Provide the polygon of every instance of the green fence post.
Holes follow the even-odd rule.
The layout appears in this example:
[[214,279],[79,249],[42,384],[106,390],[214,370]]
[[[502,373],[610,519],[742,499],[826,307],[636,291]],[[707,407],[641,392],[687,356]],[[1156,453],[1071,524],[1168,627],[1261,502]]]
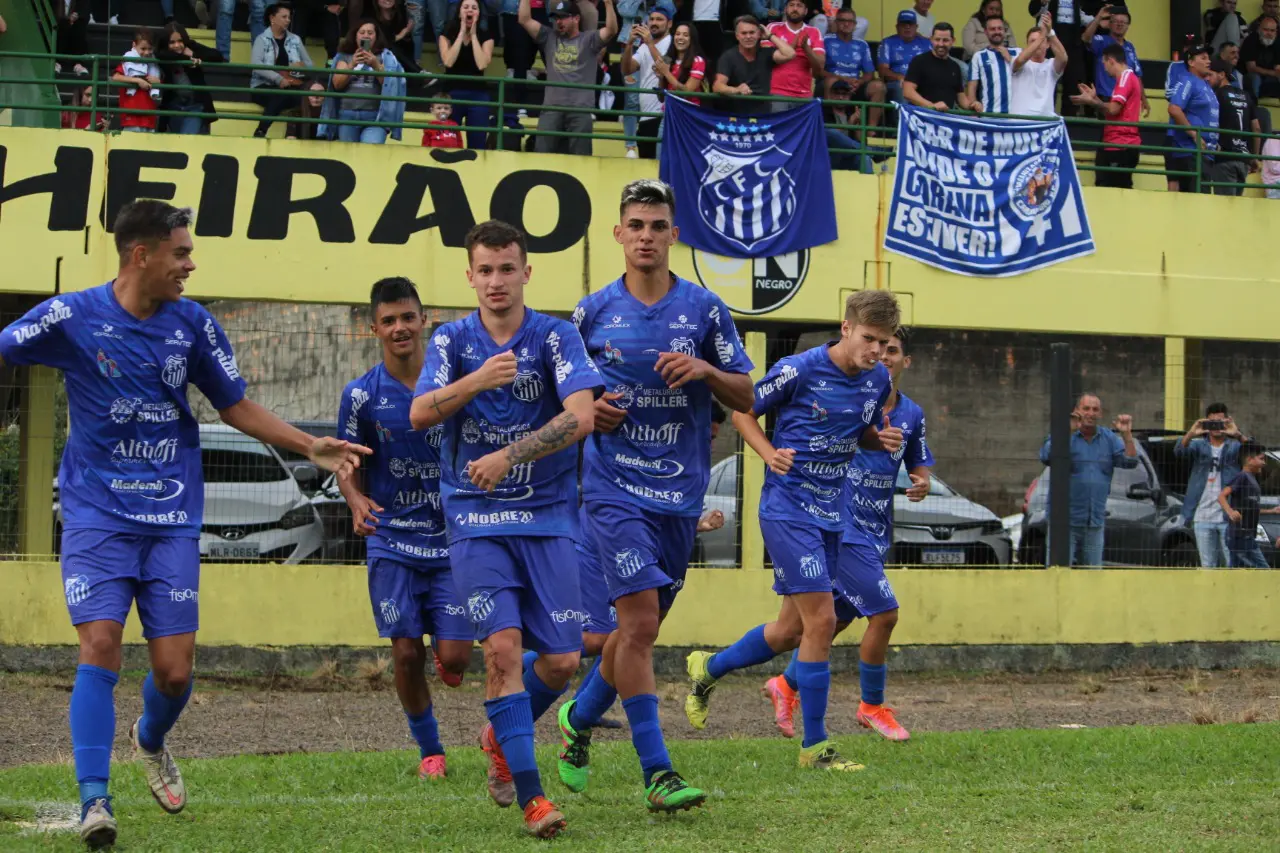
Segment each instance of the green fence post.
[[507,78],[504,76],[498,79],[498,101],[496,117],[497,130],[495,150],[503,150],[505,122],[505,105],[506,83]]

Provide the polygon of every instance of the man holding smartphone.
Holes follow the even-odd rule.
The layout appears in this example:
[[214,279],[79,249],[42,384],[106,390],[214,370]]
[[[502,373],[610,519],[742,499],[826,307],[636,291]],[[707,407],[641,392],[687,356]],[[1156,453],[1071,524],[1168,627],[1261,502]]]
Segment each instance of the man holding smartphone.
[[1229,564],[1227,541],[1228,522],[1217,500],[1224,485],[1231,482],[1241,471],[1239,453],[1243,436],[1230,416],[1226,404],[1213,402],[1206,409],[1205,417],[1193,424],[1175,447],[1175,456],[1190,459],[1191,470],[1181,512],[1183,523],[1193,526],[1202,568],[1222,568]]

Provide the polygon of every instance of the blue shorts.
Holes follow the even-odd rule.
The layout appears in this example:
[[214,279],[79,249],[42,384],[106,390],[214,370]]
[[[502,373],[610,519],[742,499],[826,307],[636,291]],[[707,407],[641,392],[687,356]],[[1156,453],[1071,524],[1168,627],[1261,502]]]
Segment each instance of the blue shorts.
[[585,618],[582,629],[584,633],[610,634],[617,628],[616,610],[609,601],[609,589],[593,544],[588,542],[575,545],[579,568],[581,602]]
[[651,589],[659,589],[659,612],[668,612],[684,583],[696,535],[698,518],[657,514],[627,505],[593,501],[585,505],[586,534],[595,545],[601,569],[608,587],[608,598],[611,603],[624,596]]
[[867,617],[897,609],[899,604],[884,571],[883,559],[879,551],[870,543],[860,542],[843,542],[840,547],[836,572],[833,583],[837,620],[841,622],[850,622],[860,617]]
[[506,536],[502,537],[461,539],[450,542],[450,559],[455,587],[468,613],[475,639],[480,641],[501,630],[516,628],[522,631],[524,648],[548,655],[581,651],[583,614],[580,597],[577,559],[572,540],[566,537]]
[[841,535],[840,531],[828,531],[814,525],[795,521],[760,519],[760,526],[765,546],[774,565],[775,581],[772,588],[778,595],[790,595],[815,592],[833,592],[831,569],[837,564]]
[[195,538],[140,535],[90,529],[70,529],[63,533],[61,566],[65,597],[73,626],[100,619],[125,624],[132,604],[136,601],[145,639],[196,632],[198,628],[198,599],[200,568],[199,540]]
[[418,638],[429,635],[439,640],[459,640],[471,642],[474,632],[458,597],[448,564],[416,568],[392,557],[371,555],[368,561],[368,584],[374,619],[381,638]]

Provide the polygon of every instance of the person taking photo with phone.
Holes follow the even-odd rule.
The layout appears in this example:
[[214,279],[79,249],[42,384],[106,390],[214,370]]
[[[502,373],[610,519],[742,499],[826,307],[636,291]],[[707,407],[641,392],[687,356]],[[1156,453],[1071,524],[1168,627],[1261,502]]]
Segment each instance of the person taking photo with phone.
[[1205,417],[1197,420],[1175,446],[1175,456],[1189,460],[1191,468],[1181,512],[1183,523],[1193,527],[1202,568],[1221,568],[1230,564],[1227,543],[1228,522],[1217,500],[1224,485],[1233,481],[1240,472],[1240,447],[1245,439],[1229,414],[1225,403],[1212,403],[1206,408]]
[[403,77],[379,76],[378,72],[404,72],[402,67],[392,51],[386,46],[379,30],[373,20],[364,20],[352,27],[343,41],[335,58],[335,70],[355,73],[334,73],[330,79],[330,90],[345,94],[339,98],[325,98],[321,116],[325,121],[366,122],[371,124],[321,124],[320,135],[331,140],[380,144],[385,143],[388,133],[399,141],[405,106],[405,101],[386,98],[404,98],[406,85]]

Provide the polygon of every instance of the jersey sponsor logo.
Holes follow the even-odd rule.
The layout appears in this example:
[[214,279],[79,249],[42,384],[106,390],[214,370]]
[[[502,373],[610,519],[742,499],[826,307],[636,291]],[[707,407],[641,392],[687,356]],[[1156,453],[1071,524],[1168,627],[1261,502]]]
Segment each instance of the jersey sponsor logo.
[[852,492],[852,502],[854,506],[874,511],[879,513],[883,513],[887,511],[890,501],[888,498],[880,499],[875,499],[869,498],[856,491]]
[[412,489],[408,490],[398,490],[393,500],[393,508],[402,509],[423,506],[430,506],[434,509],[440,509],[440,498],[438,492],[421,489]]
[[119,340],[123,340],[122,336],[116,333],[113,326],[111,324],[103,323],[100,330],[93,333],[93,337],[105,337]]
[[397,407],[395,404],[390,402],[388,397],[383,396],[380,397],[378,403],[374,406],[375,410],[393,410]]
[[814,494],[815,499],[823,503],[829,503],[839,497],[841,493],[841,489],[832,487],[827,487],[805,482],[801,482],[801,488]]
[[617,399],[611,401],[612,405],[620,409],[626,410],[632,405],[635,400],[635,392],[630,386],[623,384],[618,384],[613,389],[613,393],[619,395]]
[[356,437],[359,433],[359,426],[358,413],[363,406],[370,398],[368,392],[360,388],[352,388],[350,392],[351,408],[345,423],[346,434],[350,437]]
[[186,340],[185,333],[180,329],[174,331],[171,337],[165,339],[165,344],[171,346],[177,346],[189,349],[194,342]]
[[508,502],[513,502],[526,500],[534,496],[535,491],[532,486],[521,486],[507,488],[497,487],[491,492],[487,494],[489,500]]
[[685,470],[683,465],[677,461],[670,459],[654,459],[622,453],[616,453],[613,460],[618,466],[639,472],[657,478],[673,478],[681,475]]
[[634,401],[637,408],[684,408],[688,406],[688,397],[683,389],[657,388],[639,388],[640,393]]
[[483,360],[481,355],[476,351],[474,345],[468,343],[461,354],[462,358],[469,361],[479,361]]
[[681,432],[685,425],[681,423],[668,423],[656,426],[638,423],[627,420],[620,425],[619,429],[628,440],[638,445],[653,447],[675,445]]
[[[437,532],[441,524],[435,519],[423,519],[408,517],[390,517],[382,520],[383,526],[404,530],[431,533]],[[432,502],[438,510],[439,504],[438,495],[436,500]]]
[[585,317],[585,308],[580,305],[576,307],[571,316],[570,320],[580,331],[582,322]]
[[235,381],[240,380],[241,376],[234,355],[226,351],[220,346],[216,328],[212,319],[207,319],[204,328],[208,341],[213,348],[211,352],[223,370],[228,379]]
[[388,460],[388,472],[397,479],[408,477],[424,479],[438,479],[440,475],[440,469],[438,463],[427,461],[421,461],[409,458],[393,457]]
[[450,604],[446,604],[444,608],[446,615],[457,617],[466,617],[466,611],[462,606]]
[[644,566],[643,560],[638,550],[633,548],[629,548],[615,553],[615,561],[617,573],[621,578],[629,578],[637,574]]
[[865,529],[876,537],[884,537],[887,531],[887,527],[884,523],[864,518],[859,516],[856,520],[859,526]]
[[178,589],[172,587],[169,592],[169,597],[170,601],[175,603],[192,602],[198,602],[198,591],[191,588]]
[[170,478],[157,480],[127,480],[113,477],[110,483],[110,489],[114,492],[121,494],[135,495],[152,501],[167,501],[179,497],[184,491],[184,484],[178,480]]
[[779,309],[793,298],[803,284],[810,266],[810,251],[807,249],[776,256],[750,259],[727,258],[698,250],[692,252],[695,276],[702,285],[724,299],[732,310],[742,314],[766,314]]
[[112,450],[111,460],[118,465],[139,463],[168,464],[176,459],[178,447],[178,438],[171,438],[155,442],[139,439],[130,439],[120,440]]
[[141,403],[140,399],[121,398],[116,399],[112,404],[109,410],[109,415],[112,421],[117,424],[123,424],[128,422],[133,419],[137,408]]
[[492,615],[496,606],[489,592],[481,591],[472,594],[467,601],[467,609],[470,620],[474,623],[479,624]]
[[502,425],[492,424],[485,420],[476,421],[469,418],[463,424],[462,433],[463,440],[470,444],[481,442],[492,445],[503,446],[516,442],[534,433],[530,423],[526,422],[513,425]]
[[487,513],[475,512],[460,513],[455,516],[454,523],[460,526],[490,526],[510,524],[517,524],[524,525],[532,523],[535,515],[532,511],[501,510]]
[[825,451],[834,454],[845,454],[854,453],[857,448],[858,438],[834,439],[827,435],[817,435],[810,438],[809,443],[809,450],[816,453]]
[[108,378],[120,378],[122,374],[116,361],[99,348],[96,355],[97,366],[101,375]]
[[587,621],[587,615],[584,611],[568,609],[556,611],[550,611],[549,614],[552,620],[557,623],[577,622],[580,623]]
[[848,467],[844,463],[832,462],[823,462],[810,460],[804,463],[802,470],[817,477],[828,479],[844,476]]
[[461,434],[464,441],[469,444],[474,444],[480,441],[481,435],[480,427],[474,419],[468,418],[464,421],[461,430]]
[[379,608],[383,624],[390,625],[397,623],[400,618],[400,612],[397,602],[393,599],[384,599],[379,602]]
[[22,344],[39,336],[53,326],[72,317],[72,309],[59,299],[54,299],[49,305],[45,314],[35,322],[14,329],[13,334],[17,343]]
[[816,400],[811,403],[811,414],[814,419],[820,422],[825,421],[828,416],[828,411],[820,405]]
[[611,316],[609,323],[603,324],[603,328],[608,330],[626,328],[630,328],[631,324],[624,321],[624,319],[621,315],[615,314]]
[[530,371],[522,371],[517,373],[511,387],[513,395],[519,400],[526,403],[530,403],[538,399],[544,391],[542,378],[537,373]]
[[842,520],[839,511],[834,511],[826,510],[818,506],[805,502],[803,505],[804,510],[811,515],[819,519],[830,522],[839,522]]
[[671,340],[669,347],[669,352],[686,355],[692,357],[696,355],[696,348],[692,339],[685,337],[680,337]]
[[819,556],[812,554],[805,554],[800,557],[799,564],[800,571],[803,577],[813,579],[822,577],[825,573],[825,568],[822,560]]
[[697,331],[699,327],[696,323],[690,323],[688,319],[687,315],[682,314],[678,317],[676,322],[669,323],[668,328],[672,330],[693,331]]
[[393,437],[391,430],[382,426],[380,422],[375,420],[375,430],[379,443],[392,443]]
[[677,505],[683,502],[685,496],[683,492],[678,490],[660,490],[641,485],[626,483],[619,478],[615,478],[615,485],[627,492],[636,496],[653,500]]
[[895,484],[897,474],[878,474],[872,471],[855,467],[850,467],[848,477],[853,486],[868,489],[891,489]]
[[736,350],[734,345],[728,341],[720,331],[717,331],[714,336],[714,345],[719,359],[723,365],[728,365],[733,358]]
[[175,389],[179,389],[185,384],[187,377],[187,361],[185,356],[175,355],[168,355],[165,360],[161,376],[165,384]]
[[135,521],[154,524],[186,524],[189,519],[188,513],[181,510],[174,510],[166,513],[121,513],[124,517]]
[[91,594],[91,587],[87,575],[78,574],[65,578],[64,583],[64,593],[68,607],[75,607],[87,599]]
[[445,387],[450,383],[451,373],[448,350],[451,339],[449,335],[443,333],[439,333],[432,337],[432,344],[436,349],[440,362],[433,376],[434,383],[441,388]]
[[621,349],[613,346],[610,340],[606,340],[603,350],[601,352],[601,359],[604,364],[609,365],[617,365],[626,364]]
[[203,329],[208,342],[211,347],[216,347],[219,343],[216,326],[212,318],[207,318],[204,324]]
[[[574,370],[573,364],[565,360],[560,350],[560,335],[553,329],[548,335],[546,341],[551,351],[553,367],[557,384],[563,383]],[[590,364],[594,370],[594,363]]]
[[414,557],[426,560],[442,560],[448,558],[449,552],[447,548],[430,547],[413,545],[397,541],[392,541],[391,545],[395,550]]
[[758,398],[763,399],[782,388],[789,382],[795,379],[798,375],[798,369],[789,364],[785,364],[779,370],[779,374],[772,379],[762,383],[758,388],[756,393]]

